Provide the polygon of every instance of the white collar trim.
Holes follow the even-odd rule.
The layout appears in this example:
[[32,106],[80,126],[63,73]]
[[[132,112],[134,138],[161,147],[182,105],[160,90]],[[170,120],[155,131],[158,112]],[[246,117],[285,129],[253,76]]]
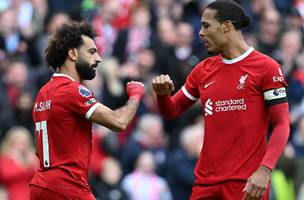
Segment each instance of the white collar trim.
[[73,81],[76,81],[70,76],[65,74],[59,73],[54,73],[53,76],[56,77],[64,77],[68,78]]
[[254,48],[253,47],[249,47],[243,54],[236,58],[230,60],[228,59],[222,58],[222,62],[226,64],[233,64],[242,60],[248,56],[248,55],[254,51]]

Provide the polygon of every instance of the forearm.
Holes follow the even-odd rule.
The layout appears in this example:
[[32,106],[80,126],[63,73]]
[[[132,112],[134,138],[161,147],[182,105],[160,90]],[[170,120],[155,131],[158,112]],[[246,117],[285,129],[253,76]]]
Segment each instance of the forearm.
[[179,116],[188,108],[195,103],[195,102],[188,99],[182,92],[182,90],[180,90],[172,97],[168,95],[157,95],[158,106],[161,113],[166,119],[173,119]]
[[290,124],[288,107],[288,103],[283,103],[285,104],[281,104],[270,107],[269,111],[270,115],[270,120],[273,126],[273,130],[267,147],[267,151],[260,165],[268,167],[269,169],[273,169],[274,168],[276,163],[283,151],[288,140],[290,128]]
[[134,98],[130,98],[124,106],[114,111],[107,107],[101,104],[97,108],[93,114],[91,115],[90,120],[98,124],[106,127],[116,132],[120,131],[125,130],[135,114],[139,105],[139,99]]
[[140,102],[140,100],[144,92],[144,86],[141,82],[132,81],[127,83],[127,92],[130,98],[124,106],[114,111],[107,107],[99,103],[98,107],[97,107],[93,113],[90,118],[90,120],[94,122],[104,126],[112,130],[117,132],[120,131],[125,130],[133,118],[136,112]]
[[137,111],[140,102],[138,99],[134,98],[130,98],[127,102],[126,105],[116,110],[115,110],[113,114],[119,123],[120,125],[121,126],[117,128],[121,129],[119,131],[126,129],[128,125],[131,121],[135,115]]

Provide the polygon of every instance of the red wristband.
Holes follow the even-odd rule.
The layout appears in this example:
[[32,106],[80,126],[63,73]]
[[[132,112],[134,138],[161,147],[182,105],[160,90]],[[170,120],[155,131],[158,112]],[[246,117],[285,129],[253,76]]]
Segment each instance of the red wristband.
[[127,83],[127,94],[128,94],[130,98],[134,98],[138,100],[140,100],[144,93],[144,85],[142,83],[138,82],[131,82]]

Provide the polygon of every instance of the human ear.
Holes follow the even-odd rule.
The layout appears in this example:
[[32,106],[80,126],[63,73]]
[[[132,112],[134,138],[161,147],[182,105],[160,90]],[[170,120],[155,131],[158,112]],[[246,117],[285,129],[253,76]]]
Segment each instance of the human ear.
[[225,23],[224,21],[222,25],[224,33],[226,33],[230,31],[232,26],[233,26],[231,22],[229,21],[225,21]]
[[77,60],[78,56],[78,54],[77,49],[73,48],[70,48],[68,51],[68,56],[70,60],[75,61]]

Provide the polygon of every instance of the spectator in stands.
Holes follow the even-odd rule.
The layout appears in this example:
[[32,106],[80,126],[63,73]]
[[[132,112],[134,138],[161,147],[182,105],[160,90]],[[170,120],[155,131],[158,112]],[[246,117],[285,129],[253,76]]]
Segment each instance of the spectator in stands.
[[189,199],[191,194],[193,183],[194,185],[194,171],[197,160],[202,147],[203,135],[203,127],[200,123],[196,125],[189,126],[182,130],[180,140],[180,145],[172,154],[168,156],[168,168],[171,170],[168,170],[168,181],[172,194],[174,200],[182,200]]
[[132,58],[132,56],[136,53],[142,48],[147,47],[150,43],[150,38],[152,33],[151,29],[149,25],[150,17],[149,8],[145,5],[139,5],[132,10],[132,14],[131,23],[128,29],[122,29],[118,34],[117,39],[114,45],[113,51],[113,55],[122,63],[127,61]]
[[262,14],[260,23],[259,30],[257,33],[257,50],[261,51],[261,52],[270,56],[273,56],[274,51],[276,50],[278,46],[279,36],[281,28],[281,22],[280,24],[281,18],[280,13],[274,8],[269,8],[271,9],[264,10],[263,14]]
[[34,174],[35,170],[38,166],[38,160],[36,160],[35,155],[32,139],[31,135],[29,131],[23,127],[14,127],[9,130],[4,139],[1,145],[0,168],[0,181],[4,186],[7,191],[10,200],[29,200],[29,186],[28,184]]
[[[290,79],[288,83],[289,83],[288,93],[290,101],[294,107],[294,105],[299,105],[303,99],[304,95],[304,59],[303,61],[304,56],[304,52],[302,49],[302,51],[295,59],[295,67],[291,74]],[[297,40],[296,36],[295,38],[294,36],[294,40]]]
[[279,46],[280,48],[274,52],[274,58],[282,65],[282,69],[285,76],[288,81],[289,81],[291,75],[295,69],[296,67],[296,59],[297,57],[300,53],[302,46],[301,42],[302,40],[302,34],[300,31],[296,30],[286,30],[282,35]]
[[124,173],[130,173],[136,167],[134,162],[143,151],[148,151],[152,152],[154,157],[154,161],[156,164],[156,172],[160,175],[165,175],[166,169],[167,152],[166,147],[166,139],[161,118],[155,114],[145,114],[140,117],[138,122],[138,126],[136,130],[125,146],[122,149],[122,156],[121,158],[124,169]]
[[92,180],[91,185],[92,183],[92,187],[93,193],[97,199],[104,200],[129,200],[126,191],[123,190],[120,182],[122,178],[122,172],[119,161],[111,157],[107,157],[101,164],[101,168],[99,176]]
[[22,126],[26,128],[32,133],[34,132],[34,124],[32,118],[32,110],[34,99],[33,95],[30,92],[26,91],[22,91],[19,96],[17,100],[17,103],[15,108],[13,111],[13,116],[14,124],[20,126]]
[[27,89],[29,90],[31,89],[34,93],[35,89],[30,83],[29,76],[29,71],[28,67],[24,61],[20,60],[16,59],[18,60],[14,60],[11,62],[7,72],[6,73],[4,79],[5,77],[6,90],[10,106],[13,110],[17,105],[16,105],[21,92]]
[[17,14],[15,10],[11,8],[10,8],[0,13],[0,49],[2,49],[6,52],[12,54],[17,53],[15,52],[21,53],[25,53],[27,47],[26,44],[22,38],[20,33],[18,30],[17,18]]
[[137,200],[171,200],[171,194],[168,186],[165,180],[157,175],[156,176],[155,167],[156,163],[155,162],[154,157],[152,153],[148,151],[142,151],[138,157],[135,168],[131,173],[127,174],[122,183],[123,188],[129,193],[130,199]]
[[295,152],[295,156],[299,158],[304,158],[304,117],[302,116],[299,120],[299,122],[294,134],[291,140],[291,142]]

